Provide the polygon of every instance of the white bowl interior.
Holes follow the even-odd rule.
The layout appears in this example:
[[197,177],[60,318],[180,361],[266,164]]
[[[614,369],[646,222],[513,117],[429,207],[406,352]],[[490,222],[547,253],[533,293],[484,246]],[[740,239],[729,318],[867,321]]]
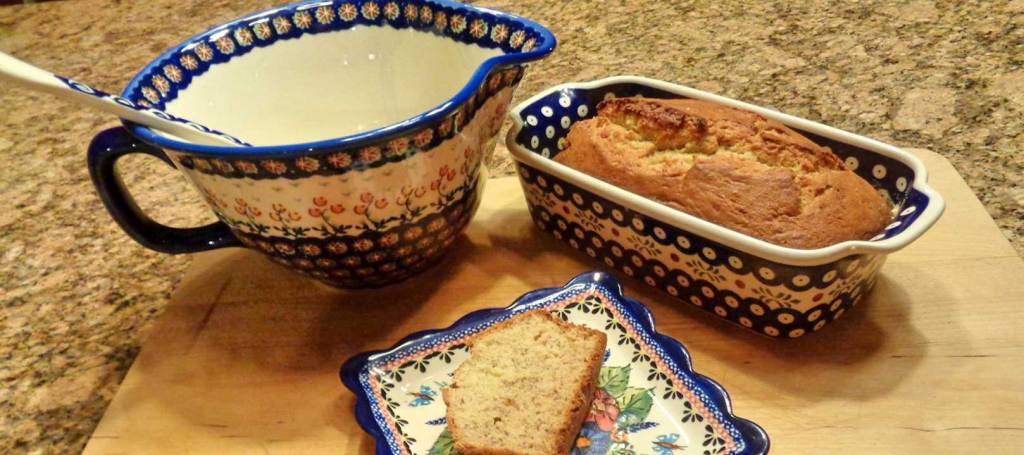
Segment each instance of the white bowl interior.
[[475,70],[486,60],[502,53],[500,49],[489,49],[456,41],[418,30],[358,26],[347,30],[305,35],[295,39],[280,40],[269,46],[254,49],[227,62],[213,65],[165,105],[168,112],[231,134],[255,145],[281,145],[323,140],[359,133],[400,122],[437,107],[464,87]]

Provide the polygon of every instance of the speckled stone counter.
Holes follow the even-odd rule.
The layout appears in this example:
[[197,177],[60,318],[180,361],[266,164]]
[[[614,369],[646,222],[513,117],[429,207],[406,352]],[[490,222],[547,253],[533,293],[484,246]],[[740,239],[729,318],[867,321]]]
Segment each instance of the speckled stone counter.
[[[1024,79],[1024,2],[794,2],[698,1],[692,2],[489,0],[481,4],[522,14],[550,26],[561,42],[553,57],[532,66],[518,93],[517,101],[556,82],[593,79],[616,74],[636,74],[674,81],[774,108],[901,145],[933,149],[949,158],[973,188],[1019,252],[1024,252]],[[0,86],[0,410],[0,452],[70,453],[81,449],[139,348],[148,322],[157,317],[190,258],[157,254],[134,243],[116,227],[93,192],[85,166],[85,147],[94,133],[117,124],[110,118],[62,104],[50,97]],[[0,7],[0,49],[55,71],[113,91],[123,86],[134,72],[165,48],[214,24],[277,3],[269,0],[152,0],[144,2],[87,0]],[[142,206],[158,220],[177,226],[194,225],[213,219],[181,178],[156,160],[130,157],[123,167],[125,179]],[[511,170],[504,150],[499,150],[491,164],[500,174]]]

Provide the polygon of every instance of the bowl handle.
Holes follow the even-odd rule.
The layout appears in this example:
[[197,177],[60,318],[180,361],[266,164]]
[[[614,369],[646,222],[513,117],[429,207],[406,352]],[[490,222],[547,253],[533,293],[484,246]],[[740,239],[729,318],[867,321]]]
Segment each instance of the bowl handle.
[[120,126],[102,132],[95,136],[88,149],[88,167],[92,181],[109,213],[125,232],[143,246],[160,252],[173,254],[190,253],[241,245],[225,223],[219,221],[204,226],[191,228],[176,228],[163,225],[153,220],[143,213],[127,191],[120,177],[115,171],[115,163],[122,157],[129,154],[140,153],[157,157],[173,167],[173,163],[163,151],[138,140]]

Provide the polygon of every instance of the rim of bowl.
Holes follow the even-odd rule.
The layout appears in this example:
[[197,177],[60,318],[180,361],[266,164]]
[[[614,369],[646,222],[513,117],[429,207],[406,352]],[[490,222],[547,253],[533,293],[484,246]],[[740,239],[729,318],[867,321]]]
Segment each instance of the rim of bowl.
[[[740,101],[677,84],[639,76],[617,76],[588,82],[570,82],[548,88],[515,106],[510,112],[513,124],[506,136],[506,146],[516,160],[578,185],[601,196],[677,227],[755,256],[779,263],[797,266],[811,266],[829,263],[848,256],[860,254],[887,254],[903,248],[922,235],[935,223],[944,211],[945,203],[941,196],[927,184],[928,174],[922,160],[894,146],[819,123]],[[924,194],[929,200],[927,207],[904,231],[890,238],[875,241],[861,240],[850,240],[815,249],[803,249],[781,246],[724,227],[659,203],[623,189],[530,151],[514,140],[524,126],[520,114],[526,108],[552,93],[565,89],[592,89],[624,83],[646,86],[696,99],[709,101],[754,112],[793,127],[848,144],[900,161],[910,167],[914,173],[912,188]]]
[[[523,63],[543,58],[553,52],[557,44],[554,34],[541,24],[517,15],[447,0],[423,0],[423,2],[479,14],[487,14],[517,23],[537,33],[539,38],[536,48],[527,52],[504,53],[490,58],[481,63],[461,89],[452,96],[432,108],[406,119],[368,131],[323,140],[281,145],[241,147],[204,145],[176,140],[157,133],[145,126],[123,119],[122,123],[132,134],[146,142],[159,147],[203,155],[225,155],[233,157],[252,156],[273,156],[305,153],[319,149],[354,148],[404,133],[423,123],[438,119],[448,114],[468,100],[492,69],[502,65]],[[239,24],[275,14],[279,12],[313,4],[334,3],[334,1],[306,0],[253,13],[212,27],[183,41],[160,54],[135,74],[120,95],[127,98],[142,82],[145,75],[184,48],[195,44],[213,35]]]

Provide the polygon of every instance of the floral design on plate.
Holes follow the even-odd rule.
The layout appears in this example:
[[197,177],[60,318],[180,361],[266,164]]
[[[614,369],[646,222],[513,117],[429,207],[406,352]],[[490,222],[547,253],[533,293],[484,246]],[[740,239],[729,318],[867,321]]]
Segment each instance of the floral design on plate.
[[642,304],[624,297],[619,286],[609,275],[589,273],[577,277],[561,288],[543,289],[528,293],[507,308],[482,310],[466,315],[449,328],[414,333],[389,350],[358,354],[346,362],[341,369],[342,382],[357,396],[356,417],[362,427],[376,439],[377,454],[454,454],[453,441],[445,426],[445,403],[438,398],[457,366],[469,356],[466,339],[492,325],[520,313],[536,309],[546,309],[562,319],[603,331],[608,335],[608,347],[598,381],[595,400],[571,451],[573,455],[610,454],[623,455],[656,454],[767,454],[769,442],[766,433],[754,423],[732,415],[728,395],[717,383],[692,371],[688,352],[676,341],[655,331],[651,314]]

